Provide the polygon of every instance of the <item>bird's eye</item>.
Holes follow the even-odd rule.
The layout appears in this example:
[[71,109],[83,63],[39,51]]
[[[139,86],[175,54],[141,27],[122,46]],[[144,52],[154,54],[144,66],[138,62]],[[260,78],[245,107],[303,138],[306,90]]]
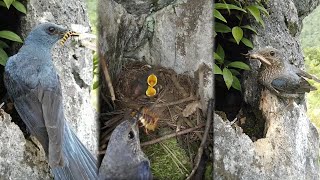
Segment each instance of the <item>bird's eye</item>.
[[274,51],[270,51],[270,55],[273,56],[275,55],[275,52]]
[[55,28],[53,27],[49,27],[48,30],[49,33],[52,34],[55,32]]
[[132,140],[132,138],[133,140],[135,136],[133,131],[130,131],[128,135],[128,138]]

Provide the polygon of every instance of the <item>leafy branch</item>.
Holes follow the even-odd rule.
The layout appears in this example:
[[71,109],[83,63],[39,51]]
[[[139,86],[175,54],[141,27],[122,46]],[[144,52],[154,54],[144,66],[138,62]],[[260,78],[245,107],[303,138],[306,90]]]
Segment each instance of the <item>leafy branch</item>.
[[[11,5],[17,10],[24,14],[26,14],[26,9],[25,7],[22,3],[17,0],[1,0],[0,2],[0,6],[7,8],[8,10],[10,9]],[[5,30],[1,30],[0,33],[0,38],[5,39],[11,41],[22,43],[23,42],[22,40],[18,35],[11,31]],[[4,66],[5,65],[8,58],[7,52],[3,50],[9,48],[9,45],[5,42],[6,41],[0,40],[0,64]]]
[[[253,43],[246,37],[252,34],[257,34],[257,31],[243,20],[251,15],[261,26],[265,26],[261,16],[262,14],[269,15],[267,10],[259,3],[253,4],[247,4],[247,2],[234,1],[230,1],[230,3],[227,3],[223,0],[221,2],[215,3],[214,8],[213,14],[216,19],[214,30],[214,37],[218,36],[223,38],[230,42],[234,43],[240,46],[244,46],[248,48],[253,48]],[[214,53],[214,59],[217,61],[214,65],[214,73],[217,75],[222,75],[226,85],[228,89],[233,88],[241,91],[241,86],[238,77],[240,74],[239,70],[250,70],[250,67],[245,63],[238,60],[228,60],[225,54],[225,51],[221,44],[217,43],[217,47]],[[233,19],[229,23],[229,19]]]

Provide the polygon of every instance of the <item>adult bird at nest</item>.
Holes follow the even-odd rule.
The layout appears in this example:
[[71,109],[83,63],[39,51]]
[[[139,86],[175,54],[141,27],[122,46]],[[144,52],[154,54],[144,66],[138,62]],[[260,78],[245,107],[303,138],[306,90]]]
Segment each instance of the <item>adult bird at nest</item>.
[[279,97],[293,99],[291,98],[296,98],[300,95],[317,89],[309,83],[306,79],[312,79],[316,81],[316,82],[320,82],[320,80],[304,71],[289,63],[288,61],[282,52],[270,46],[266,47],[249,53],[246,55],[251,59],[256,59],[260,60],[262,64],[259,73],[259,82],[266,87],[266,88]]

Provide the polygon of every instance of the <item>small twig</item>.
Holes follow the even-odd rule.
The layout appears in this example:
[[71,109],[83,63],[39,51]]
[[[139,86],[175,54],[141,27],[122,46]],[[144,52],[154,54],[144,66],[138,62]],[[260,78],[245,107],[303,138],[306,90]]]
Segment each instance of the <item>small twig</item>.
[[187,97],[188,95],[184,88],[183,88],[179,82],[179,81],[175,74],[172,74],[171,77],[171,79],[175,87],[181,92],[183,97]]
[[111,79],[107,66],[106,61],[105,63],[105,59],[101,58],[100,59],[101,65],[105,78],[107,84],[110,92],[111,98],[114,105],[115,98],[116,100],[114,90]]
[[[189,127],[195,127],[193,123],[192,124],[192,120],[191,122],[188,118],[183,117],[182,119],[184,120]],[[200,133],[196,133],[197,137],[200,139],[202,139],[203,138],[201,134]]]
[[185,98],[177,101],[165,103],[163,103],[155,105],[156,108],[168,106],[171,106],[179,104],[190,101],[195,100],[195,97],[194,96],[190,96],[190,97]]
[[178,164],[178,168],[179,166],[179,165],[186,171],[184,172],[188,172],[187,168],[183,165],[183,164],[172,151],[169,147],[164,144],[165,143],[160,142],[159,144],[163,146],[171,156],[171,157],[174,162]]
[[[183,173],[183,172],[179,165],[178,164],[172,156],[170,156],[173,162],[179,170],[182,175]],[[164,144],[160,142],[161,143],[159,143],[161,147],[162,145],[162,147],[166,152],[166,153],[170,154],[170,152],[165,148]]]
[[150,145],[166,140],[171,138],[174,137],[189,133],[202,127],[206,125],[205,124],[201,124],[201,125],[191,128],[187,129],[177,132],[165,135],[159,138],[149,141],[145,142],[141,144],[142,148],[144,146]]
[[186,179],[186,180],[190,180],[192,178],[196,171],[200,163],[201,159],[203,153],[207,138],[209,134],[210,126],[211,128],[212,122],[211,124],[213,117],[213,101],[211,98],[208,103],[207,115],[207,119],[205,129],[201,143],[198,149],[198,152],[195,158],[195,161],[196,163],[193,169],[190,174]]

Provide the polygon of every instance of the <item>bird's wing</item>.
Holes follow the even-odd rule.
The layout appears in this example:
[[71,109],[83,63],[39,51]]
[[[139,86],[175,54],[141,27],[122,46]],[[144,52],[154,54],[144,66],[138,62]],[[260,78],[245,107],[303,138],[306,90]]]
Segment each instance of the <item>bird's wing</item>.
[[55,89],[44,90],[42,87],[38,87],[39,100],[42,106],[43,116],[44,121],[48,135],[49,141],[49,148],[48,157],[50,166],[52,167],[63,166],[63,155],[62,148],[63,144],[64,122],[65,119],[63,109],[63,105],[61,91],[59,85],[58,91]]
[[319,79],[316,77],[312,75],[311,75],[304,71],[300,69],[296,68],[296,70],[297,72],[295,73],[301,77],[304,77],[310,79],[312,79],[317,82],[320,83],[320,79]]
[[299,80],[295,79],[294,79],[291,77],[281,76],[276,78],[273,80],[272,80],[271,84],[273,88],[282,93],[295,94],[303,93],[313,91],[311,90],[315,90],[315,88],[308,83],[304,78],[299,78]]
[[62,101],[61,88],[60,83],[53,89],[47,89],[38,84],[36,88],[32,89],[14,78],[8,73],[6,73],[5,76],[6,87],[8,88],[8,92],[11,92],[10,96],[13,98],[15,107],[20,116],[32,134],[35,135],[42,145],[46,153],[49,158],[49,163],[51,167],[62,165],[63,161],[62,150],[62,145],[64,125],[64,116],[63,112]]

